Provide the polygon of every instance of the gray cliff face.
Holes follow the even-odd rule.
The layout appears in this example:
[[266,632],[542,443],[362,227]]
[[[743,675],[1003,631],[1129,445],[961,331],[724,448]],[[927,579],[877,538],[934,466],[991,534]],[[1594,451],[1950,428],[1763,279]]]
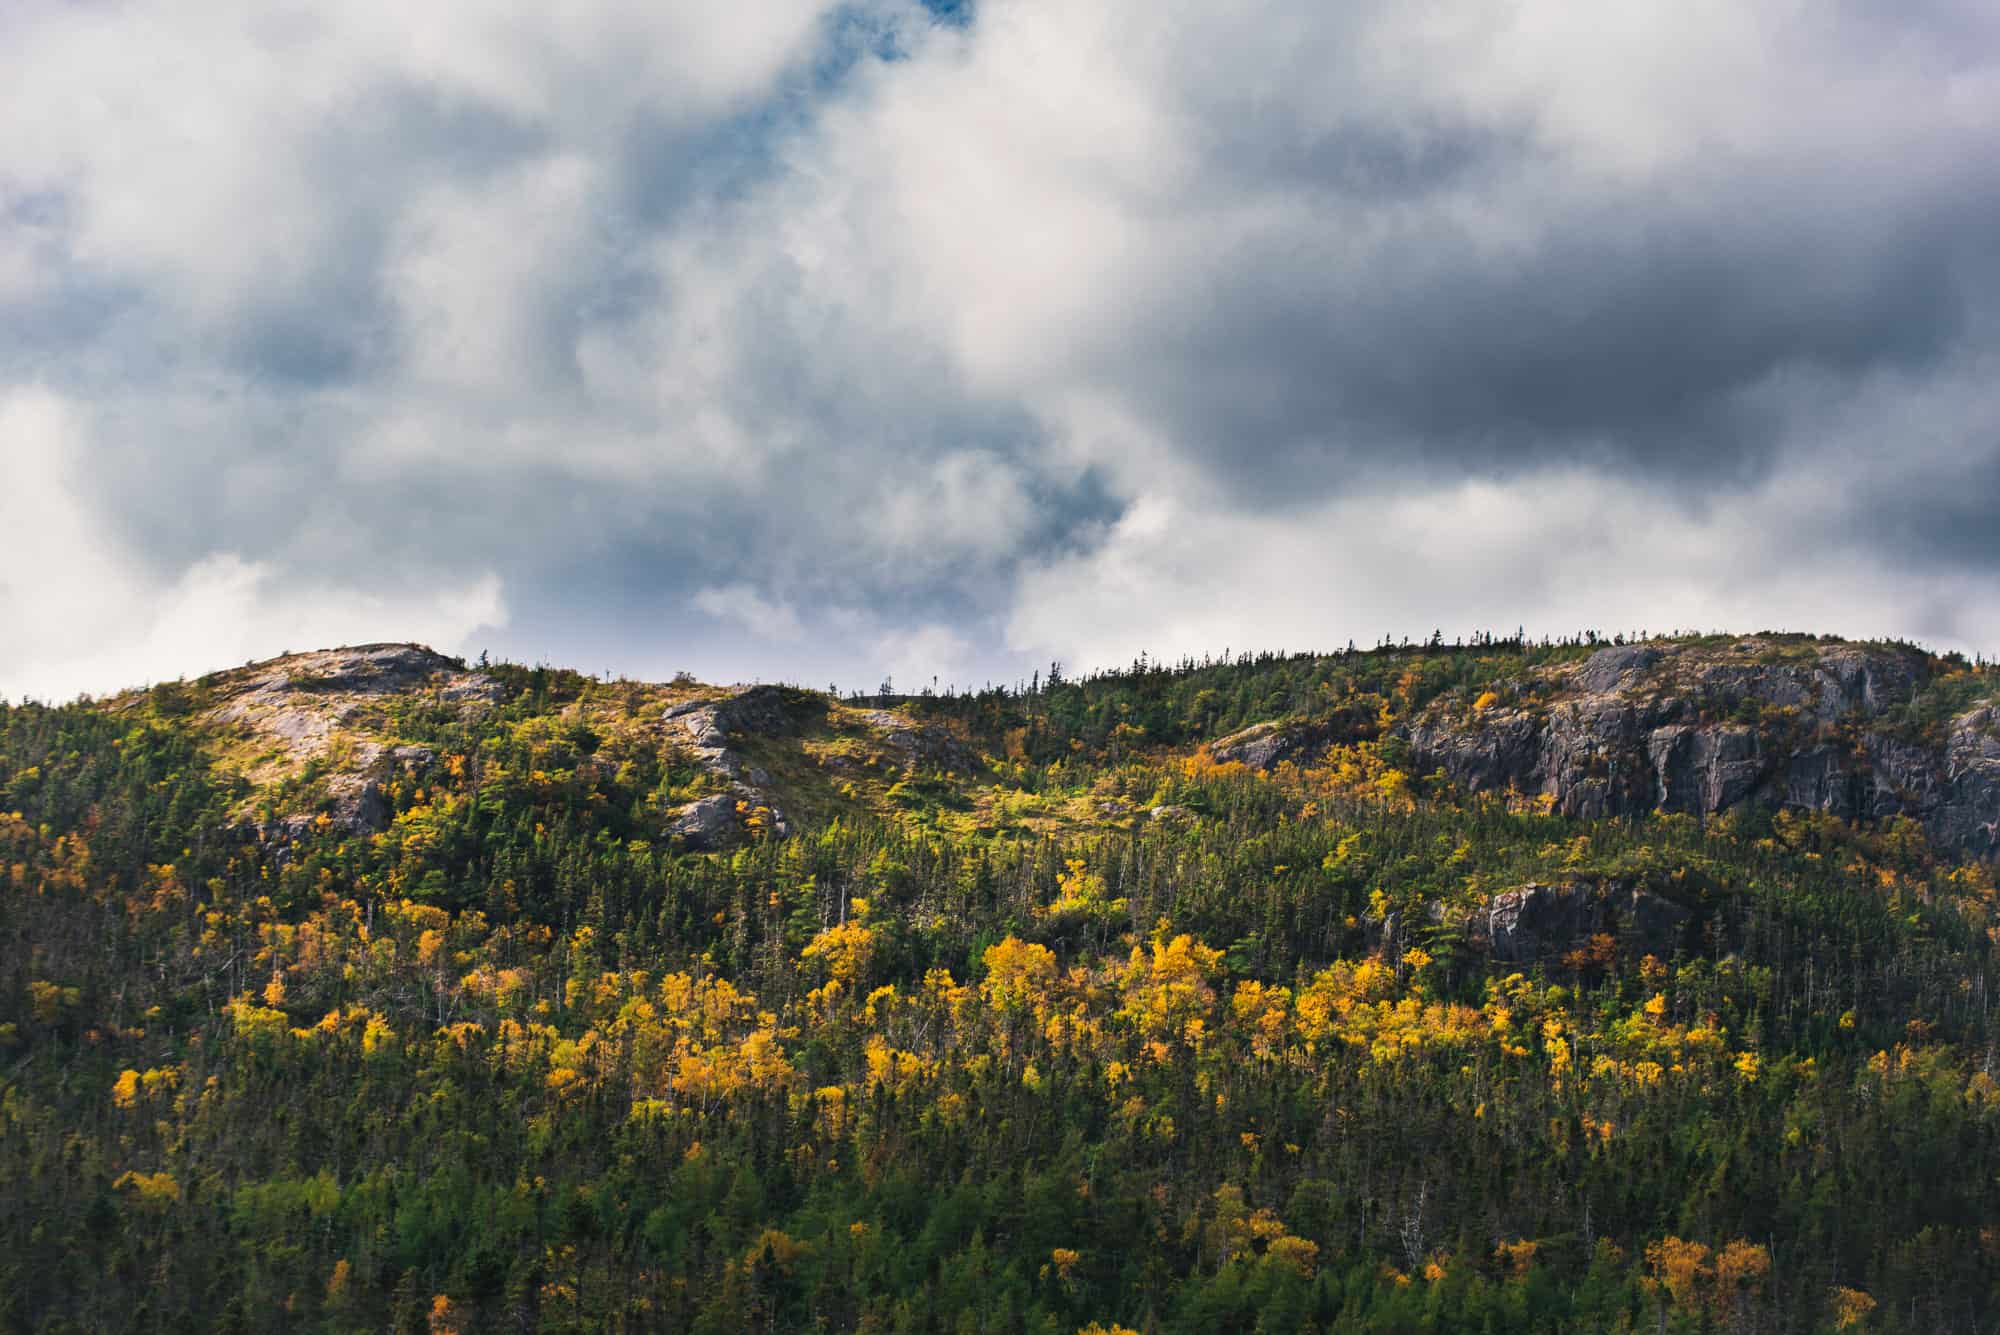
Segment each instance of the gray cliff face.
[[1954,721],[1946,751],[1946,764],[1939,777],[1944,793],[1931,810],[1927,824],[1934,838],[1950,847],[1965,849],[1987,858],[2000,857],[2000,711],[1990,706],[1969,712]]
[[1776,654],[1754,639],[1722,651],[1669,644],[1610,647],[1545,682],[1551,697],[1530,707],[1498,707],[1469,717],[1435,707],[1406,729],[1416,768],[1423,774],[1440,770],[1464,789],[1550,795],[1563,813],[1588,818],[1652,810],[1713,814],[1747,803],[1827,812],[1856,821],[1911,816],[1943,847],[1975,857],[2000,854],[2000,745],[1993,706],[1983,706],[1950,721],[1942,745],[1913,740],[1884,717],[1924,686],[1919,658],[1897,650],[1830,644],[1804,654]]

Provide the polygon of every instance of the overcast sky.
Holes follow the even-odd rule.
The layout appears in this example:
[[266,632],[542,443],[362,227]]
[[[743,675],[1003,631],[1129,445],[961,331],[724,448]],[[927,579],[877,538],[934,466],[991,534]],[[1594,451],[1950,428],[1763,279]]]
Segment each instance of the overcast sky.
[[620,673],[900,686],[1024,678],[1033,666],[1474,631],[1772,627],[1900,636],[1991,653],[2000,642],[2000,9],[1987,0],[1239,0],[993,0],[946,8],[905,2],[360,0],[14,0],[0,26],[0,696],[69,697],[328,644],[392,638]]

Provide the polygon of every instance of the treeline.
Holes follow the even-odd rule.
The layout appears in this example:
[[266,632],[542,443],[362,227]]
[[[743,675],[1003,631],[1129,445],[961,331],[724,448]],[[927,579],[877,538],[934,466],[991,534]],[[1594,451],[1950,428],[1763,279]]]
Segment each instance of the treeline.
[[[1367,740],[1443,696],[1455,695],[1468,705],[1484,691],[1530,685],[1548,668],[1584,660],[1602,648],[1646,642],[1643,630],[1632,636],[1589,632],[1535,641],[1522,636],[1474,635],[1469,641],[1445,643],[1440,632],[1424,643],[1404,642],[1326,654],[1248,653],[1165,663],[1140,658],[1127,667],[1065,677],[1059,663],[1020,687],[896,697],[931,717],[953,720],[991,747],[1044,764],[1080,747],[1094,755],[1123,753],[1149,746],[1183,748],[1210,742],[1255,724],[1282,719],[1323,726],[1325,734],[1345,743]],[[1969,660],[1961,653],[1934,654],[1902,641],[1885,646],[1909,657],[1917,668],[1918,690],[1882,722],[1887,728],[1937,742],[1944,722],[1976,705],[2000,699],[2000,672],[1983,659]],[[1755,637],[1775,656],[1805,655],[1836,637],[1767,633]],[[1697,649],[1731,646],[1746,637],[1679,633],[1657,638]]]

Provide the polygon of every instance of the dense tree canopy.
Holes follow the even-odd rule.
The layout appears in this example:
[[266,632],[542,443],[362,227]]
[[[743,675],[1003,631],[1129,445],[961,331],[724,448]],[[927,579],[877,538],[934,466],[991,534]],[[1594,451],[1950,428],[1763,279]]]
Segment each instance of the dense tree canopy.
[[[0,1326],[17,1330],[1418,1331],[2000,1330],[2000,1087],[1990,993],[2000,932],[1992,868],[1942,857],[1906,822],[1869,829],[1791,812],[1573,822],[1529,796],[1464,794],[1405,770],[1385,723],[1451,690],[1475,699],[1532,651],[1494,644],[1455,651],[1233,661],[909,703],[979,754],[976,775],[908,763],[846,804],[795,812],[790,838],[755,822],[733,852],[683,852],[662,814],[706,782],[684,751],[633,727],[659,703],[646,689],[542,670],[496,669],[509,698],[483,713],[405,697],[383,726],[423,754],[386,786],[383,829],[359,832],[324,818],[283,840],[255,830],[294,790],[240,778],[174,690],[120,703],[0,708]],[[1523,965],[1491,957],[1476,917],[1501,890],[1550,883],[1639,887],[1687,912],[1671,950],[1603,933]],[[1313,763],[1261,773],[1214,760],[1199,744],[1245,723],[1288,715],[1343,719],[1343,741]]]

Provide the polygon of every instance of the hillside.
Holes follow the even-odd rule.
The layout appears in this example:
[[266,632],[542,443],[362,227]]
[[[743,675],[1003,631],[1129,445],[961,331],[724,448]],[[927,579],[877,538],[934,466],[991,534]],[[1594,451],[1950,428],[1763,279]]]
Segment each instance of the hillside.
[[2000,829],[2000,672],[1902,645],[1763,635],[1550,645],[1498,641],[1159,665],[981,693],[843,700],[786,686],[614,681],[384,644],[303,653],[94,701],[0,709],[0,1329],[1141,1331],[2000,1330],[2000,1028],[1990,1016]]

